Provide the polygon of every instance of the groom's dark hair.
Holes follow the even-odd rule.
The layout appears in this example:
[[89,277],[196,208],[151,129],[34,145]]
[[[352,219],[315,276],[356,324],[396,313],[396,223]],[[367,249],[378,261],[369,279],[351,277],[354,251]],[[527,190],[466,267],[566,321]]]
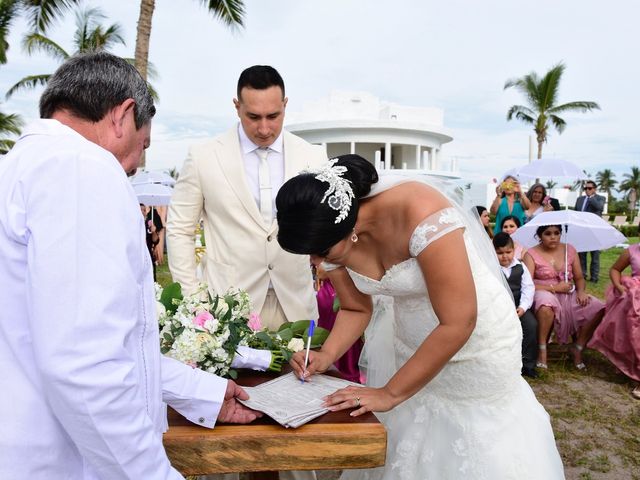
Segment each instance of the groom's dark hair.
[[264,90],[273,86],[280,87],[283,99],[285,96],[285,88],[283,79],[275,68],[267,65],[255,65],[244,70],[240,75],[237,86],[237,99],[241,100],[241,90],[246,87],[260,90]]

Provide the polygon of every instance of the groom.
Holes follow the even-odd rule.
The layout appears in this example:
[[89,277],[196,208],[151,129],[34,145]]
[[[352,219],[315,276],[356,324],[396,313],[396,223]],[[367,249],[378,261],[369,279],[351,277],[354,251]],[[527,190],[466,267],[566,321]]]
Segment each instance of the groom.
[[[228,131],[200,145],[192,147],[175,187],[168,213],[167,234],[169,266],[174,280],[180,283],[186,291],[196,290],[198,283],[194,250],[194,232],[202,216],[207,256],[202,262],[204,266],[204,279],[212,291],[224,292],[231,286],[245,289],[249,294],[254,310],[260,313],[263,326],[275,329],[287,320],[317,319],[317,308],[308,256],[297,256],[282,250],[277,241],[275,197],[282,184],[303,169],[317,166],[326,160],[324,149],[310,144],[282,129],[287,101],[283,79],[273,66],[257,65],[245,69],[239,77],[234,104],[240,121]],[[313,472],[294,472],[293,478],[302,479],[316,478]],[[291,472],[281,472],[281,479],[291,478]]]

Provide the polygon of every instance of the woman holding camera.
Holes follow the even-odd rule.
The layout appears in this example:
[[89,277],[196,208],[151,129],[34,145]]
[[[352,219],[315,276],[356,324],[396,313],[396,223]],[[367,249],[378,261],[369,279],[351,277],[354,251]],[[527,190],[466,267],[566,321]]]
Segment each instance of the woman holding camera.
[[495,234],[501,231],[502,220],[508,215],[512,215],[516,217],[520,220],[521,225],[525,223],[526,216],[525,211],[530,208],[530,202],[528,198],[522,194],[521,188],[517,179],[512,176],[507,176],[496,188],[496,196],[490,208],[490,212],[496,215],[494,233]]

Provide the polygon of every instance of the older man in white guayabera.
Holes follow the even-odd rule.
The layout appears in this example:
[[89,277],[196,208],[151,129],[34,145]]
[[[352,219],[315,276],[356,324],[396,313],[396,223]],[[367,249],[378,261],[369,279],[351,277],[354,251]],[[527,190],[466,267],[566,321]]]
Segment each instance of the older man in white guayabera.
[[[194,230],[203,217],[207,258],[202,259],[204,280],[212,291],[223,292],[232,286],[244,289],[249,293],[254,311],[259,312],[264,326],[274,329],[287,320],[317,319],[317,309],[309,258],[290,254],[278,246],[275,198],[282,183],[305,168],[318,166],[326,160],[324,149],[310,144],[282,129],[287,101],[283,79],[272,66],[255,65],[244,70],[239,77],[235,105],[240,122],[225,133],[191,149],[177,182],[169,209],[167,225],[168,260],[172,276],[188,292],[194,291],[198,284],[194,251]],[[315,478],[314,472],[296,472],[293,478]],[[281,479],[291,478],[291,473],[281,472]]]
[[258,415],[239,404],[235,397],[245,399],[249,396],[234,383],[160,355],[151,262],[145,241],[145,230],[136,195],[125,174],[135,172],[144,149],[150,145],[151,120],[156,111],[146,84],[134,67],[122,59],[103,52],[72,57],[50,78],[40,101],[40,119],[29,126],[0,165],[0,392],[0,479],[131,479],[176,480],[184,477],[170,465],[161,440],[166,424],[166,402],[194,423],[211,428],[218,421],[247,423]]

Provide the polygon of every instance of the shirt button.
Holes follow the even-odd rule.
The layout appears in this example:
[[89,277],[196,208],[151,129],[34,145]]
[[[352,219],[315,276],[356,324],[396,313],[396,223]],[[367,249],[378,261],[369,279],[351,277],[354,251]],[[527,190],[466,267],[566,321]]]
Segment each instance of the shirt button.
[[268,264],[267,268],[270,270],[273,270],[273,266],[272,264]]
[[198,419],[199,423],[203,423],[205,422],[205,418],[203,417],[201,417]]
[[272,241],[272,237],[270,234],[267,238],[268,243],[269,242]]

